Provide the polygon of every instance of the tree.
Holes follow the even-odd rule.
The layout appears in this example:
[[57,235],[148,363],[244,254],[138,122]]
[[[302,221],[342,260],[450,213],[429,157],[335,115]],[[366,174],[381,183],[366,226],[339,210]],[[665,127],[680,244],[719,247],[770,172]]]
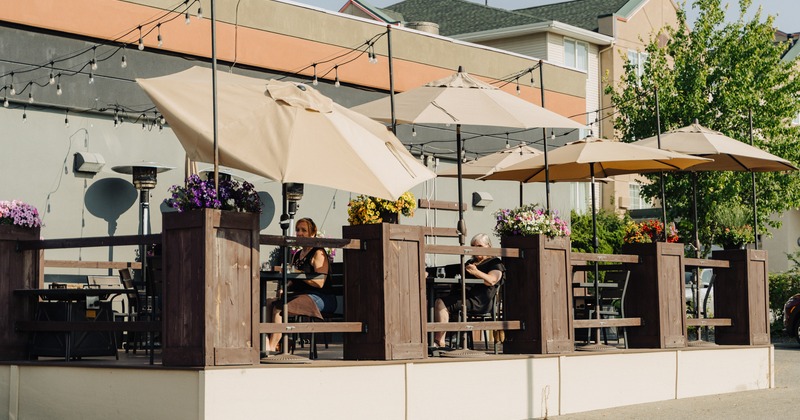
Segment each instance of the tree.
[[[754,146],[796,163],[800,160],[800,129],[790,123],[800,110],[800,77],[796,77],[796,62],[785,62],[780,59],[788,44],[775,42],[772,16],[762,21],[760,8],[750,21],[743,19],[751,5],[751,0],[740,0],[738,21],[726,24],[720,0],[696,0],[693,6],[701,10],[692,32],[687,29],[685,11],[679,11],[679,25],[675,28],[665,27],[666,45],[655,35],[646,47],[649,57],[642,76],[638,78],[634,67],[629,65],[620,85],[605,88],[619,113],[615,119],[615,128],[623,140],[628,142],[656,135],[656,86],[658,91],[662,132],[689,125],[696,119],[702,125],[749,144],[750,135],[748,114],[752,111]],[[701,242],[707,250],[711,242],[711,222],[719,209],[733,205],[745,205],[752,209],[752,174],[737,172],[700,172],[698,178],[698,217]],[[781,221],[769,217],[797,207],[800,202],[800,178],[797,174],[759,173],[757,177],[759,233],[768,233],[767,227],[778,228]],[[691,179],[689,173],[672,173],[665,176],[668,219],[678,221],[680,232],[691,232]],[[649,175],[649,179],[654,182],[642,188],[643,196],[651,199],[661,196],[657,175]]]

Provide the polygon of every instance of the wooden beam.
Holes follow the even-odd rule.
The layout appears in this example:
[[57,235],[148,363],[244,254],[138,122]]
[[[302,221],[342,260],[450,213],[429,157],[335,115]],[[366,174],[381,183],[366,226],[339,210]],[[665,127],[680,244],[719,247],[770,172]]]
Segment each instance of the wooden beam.
[[72,238],[26,241],[18,241],[18,250],[51,249],[76,248],[119,246],[162,244],[162,234],[151,234],[149,235],[130,235],[124,236],[102,237]]
[[484,321],[482,322],[469,322],[427,323],[426,328],[427,332],[461,331],[501,330],[521,330],[521,321]]
[[729,318],[686,318],[686,326],[713,326],[728,327],[732,326],[732,320]]
[[126,268],[141,269],[141,262],[122,262],[90,261],[82,261],[60,260],[44,260],[44,267],[67,268],[85,268],[108,269],[122,269]]
[[491,248],[449,245],[430,245],[426,244],[424,248],[425,253],[430,254],[459,255],[475,255],[494,256],[518,258],[520,254],[519,250],[515,248]]
[[17,331],[44,332],[96,331],[120,331],[143,332],[152,332],[161,331],[161,322],[145,321],[113,322],[114,321],[19,321],[14,324]]
[[599,254],[589,253],[571,252],[571,261],[575,262],[580,261],[610,262],[621,263],[639,263],[639,258],[637,255],[615,254]]
[[322,247],[346,249],[361,249],[361,244],[360,240],[354,239],[326,238],[305,238],[289,236],[275,235],[260,235],[260,245],[291,246],[303,246]]
[[455,228],[428,227],[424,227],[424,235],[427,236],[450,237],[458,237],[458,230]]
[[[429,209],[459,211],[458,202],[453,201],[433,200],[424,199],[420,198],[418,201],[418,207],[421,209]],[[466,203],[462,203],[462,211],[466,211],[467,209]]]
[[360,322],[313,322],[309,323],[258,323],[258,333],[329,333],[333,332],[350,333],[358,333],[363,331],[365,326]]
[[700,259],[694,258],[684,258],[684,265],[688,267],[718,268],[729,268],[731,263],[727,260]]
[[573,328],[587,328],[610,327],[620,327],[641,326],[642,324],[641,318],[610,318],[606,319],[575,319],[573,323]]

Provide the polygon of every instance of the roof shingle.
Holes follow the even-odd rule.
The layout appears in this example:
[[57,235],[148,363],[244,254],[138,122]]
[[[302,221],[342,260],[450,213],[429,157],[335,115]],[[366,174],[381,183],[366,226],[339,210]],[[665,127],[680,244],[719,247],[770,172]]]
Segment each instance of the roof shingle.
[[386,10],[402,14],[404,21],[410,22],[419,21],[433,22],[439,25],[440,34],[447,36],[530,24],[546,20],[530,14],[490,7],[463,0],[407,0],[384,8]]
[[527,14],[548,20],[554,20],[585,29],[596,32],[598,31],[598,17],[612,14],[617,12],[630,1],[628,0],[576,0],[514,10],[515,12]]

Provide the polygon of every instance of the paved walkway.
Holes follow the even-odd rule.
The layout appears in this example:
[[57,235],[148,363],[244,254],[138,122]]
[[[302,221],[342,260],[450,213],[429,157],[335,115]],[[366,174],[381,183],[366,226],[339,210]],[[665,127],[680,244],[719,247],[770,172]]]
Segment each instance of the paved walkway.
[[775,343],[775,389],[749,391],[651,403],[551,417],[552,419],[563,420],[579,419],[583,420],[604,419],[646,419],[650,420],[683,418],[700,419],[747,419],[795,418],[800,390],[800,345],[793,341],[782,343]]

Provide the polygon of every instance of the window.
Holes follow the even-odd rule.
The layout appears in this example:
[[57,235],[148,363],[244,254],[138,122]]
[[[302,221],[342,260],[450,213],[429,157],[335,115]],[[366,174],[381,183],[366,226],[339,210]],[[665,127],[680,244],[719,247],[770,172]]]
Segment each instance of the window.
[[644,73],[645,65],[649,58],[649,54],[645,52],[640,52],[633,50],[628,50],[628,60],[630,64],[634,69],[637,79],[640,79]]
[[653,207],[648,201],[642,198],[641,193],[641,184],[634,182],[629,182],[629,191],[630,201],[629,210],[644,209]]
[[564,38],[564,54],[565,66],[585,71],[588,70],[588,46],[586,43],[574,40],[568,38]]

